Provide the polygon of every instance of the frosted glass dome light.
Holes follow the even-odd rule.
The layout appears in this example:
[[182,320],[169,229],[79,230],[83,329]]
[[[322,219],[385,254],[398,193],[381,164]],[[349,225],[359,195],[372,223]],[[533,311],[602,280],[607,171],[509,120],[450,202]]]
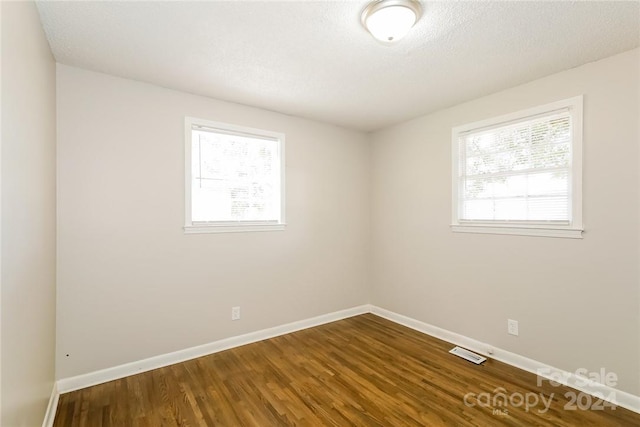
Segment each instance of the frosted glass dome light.
[[420,17],[421,9],[420,4],[414,0],[381,0],[370,3],[365,9],[362,14],[361,19],[364,26],[375,38],[385,43],[389,43],[397,41],[404,37],[417,21]]

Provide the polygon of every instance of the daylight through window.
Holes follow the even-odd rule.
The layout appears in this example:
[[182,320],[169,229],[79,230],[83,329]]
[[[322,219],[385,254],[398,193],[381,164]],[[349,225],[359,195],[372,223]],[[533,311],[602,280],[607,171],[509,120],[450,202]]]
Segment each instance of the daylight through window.
[[276,133],[193,119],[187,119],[187,158],[190,159],[188,179],[187,221],[186,229],[195,227],[199,231],[244,231],[280,228],[283,224],[283,161],[284,135]]
[[473,124],[454,129],[453,141],[454,147],[454,231],[480,232],[481,228],[461,229],[466,227],[483,227],[485,232],[505,233],[524,228],[527,234],[544,235],[532,229],[565,230],[581,228],[580,196],[581,186],[581,101],[581,97],[490,121]]

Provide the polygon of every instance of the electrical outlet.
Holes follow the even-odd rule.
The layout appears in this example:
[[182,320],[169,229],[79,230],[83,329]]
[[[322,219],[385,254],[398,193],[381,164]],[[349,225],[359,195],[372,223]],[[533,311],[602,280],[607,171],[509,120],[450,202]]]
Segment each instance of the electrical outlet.
[[519,329],[518,321],[510,319],[508,319],[508,333],[512,335],[518,336],[519,334],[518,328]]
[[240,307],[238,306],[234,307],[232,307],[231,318],[231,320],[235,321],[240,319]]

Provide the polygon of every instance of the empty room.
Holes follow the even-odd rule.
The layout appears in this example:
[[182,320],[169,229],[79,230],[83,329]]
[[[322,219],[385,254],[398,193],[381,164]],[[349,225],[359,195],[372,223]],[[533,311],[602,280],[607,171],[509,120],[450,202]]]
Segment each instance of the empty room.
[[427,1],[423,0],[51,1],[0,1],[0,423],[1,427],[359,426],[640,426],[640,1]]

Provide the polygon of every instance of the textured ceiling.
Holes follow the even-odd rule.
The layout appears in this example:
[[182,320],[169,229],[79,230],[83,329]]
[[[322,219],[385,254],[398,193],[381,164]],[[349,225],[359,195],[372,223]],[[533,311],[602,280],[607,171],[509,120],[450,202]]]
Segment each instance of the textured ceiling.
[[366,131],[376,130],[414,117],[637,47],[640,43],[640,2],[542,2],[423,2],[423,16],[406,38],[394,45],[384,45],[372,38],[358,22],[366,1],[266,1],[152,2],[79,1],[74,2],[44,1],[38,3],[42,21],[54,55],[58,62],[155,84],[166,87]]

